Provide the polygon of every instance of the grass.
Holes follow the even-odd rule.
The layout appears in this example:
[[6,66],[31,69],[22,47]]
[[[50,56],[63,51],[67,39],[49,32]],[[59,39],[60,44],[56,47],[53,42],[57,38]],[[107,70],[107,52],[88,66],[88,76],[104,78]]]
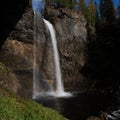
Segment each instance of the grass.
[[17,84],[16,80],[16,76],[14,75],[13,71],[0,62],[0,120],[65,120],[59,113],[49,108],[44,107],[41,105],[31,100],[27,100],[18,96],[14,93],[12,92],[12,88]]
[[7,97],[0,97],[0,120],[65,120],[60,114],[55,111],[51,109],[43,107],[43,106],[39,104],[32,101],[23,99],[24,98],[15,97],[17,98],[13,97],[15,98]]

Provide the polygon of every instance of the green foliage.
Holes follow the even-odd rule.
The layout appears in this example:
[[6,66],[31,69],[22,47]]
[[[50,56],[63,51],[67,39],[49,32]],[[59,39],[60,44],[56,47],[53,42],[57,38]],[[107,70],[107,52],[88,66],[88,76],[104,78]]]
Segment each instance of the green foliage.
[[51,0],[45,0],[46,6],[50,6],[51,2]]
[[87,7],[85,1],[86,0],[80,0],[79,3],[79,8],[82,13],[85,17],[86,19],[87,15]]
[[[58,114],[58,113],[53,110],[43,107],[43,106],[36,103],[32,101],[23,99],[22,98],[17,96],[12,92],[10,91],[13,84],[14,79],[16,79],[12,71],[7,67],[1,63],[0,64],[0,120],[64,120],[64,118]],[[11,86],[9,89],[9,85]]]
[[69,0],[56,0],[56,3],[57,7],[69,7]]
[[95,5],[95,26],[94,26],[96,30],[96,32],[99,31],[100,25],[100,18],[98,13],[97,4],[96,2]]
[[[100,0],[100,7],[99,5],[100,17],[98,14],[98,9],[97,11],[98,7],[96,3],[95,4],[93,0],[88,0],[88,2],[87,6],[85,0],[78,0],[80,1],[72,0],[46,0],[46,4],[49,6],[51,6],[51,5],[57,8],[62,8],[60,7],[74,9],[76,5],[77,5],[79,9],[83,14],[86,19],[88,24],[94,27],[97,25],[97,27],[100,26],[101,22],[103,24],[109,24],[114,22],[115,21],[116,13],[115,6],[114,8],[113,1],[111,0]],[[120,4],[118,7],[118,16],[120,16]]]
[[103,21],[104,15],[104,8],[105,10],[104,6],[105,8],[104,1],[102,0],[100,0],[100,7],[99,5],[100,12],[100,16],[102,21]]
[[86,19],[88,24],[94,27],[95,27],[96,22],[97,22],[99,17],[98,16],[97,7],[95,3],[94,4],[93,0],[89,0],[88,6],[87,4],[86,6],[85,0],[80,0],[78,4],[79,4],[79,9],[82,13]]
[[76,0],[69,0],[69,8],[74,9],[74,8],[76,4]]
[[120,18],[120,2],[117,9],[118,18]]
[[104,24],[113,23],[115,20],[115,9],[113,3],[113,1],[111,0],[100,0],[100,8],[101,22]]
[[8,97],[0,97],[0,120],[64,120],[64,118],[58,114],[58,113],[53,110],[43,107],[43,106],[36,103],[32,101],[25,100],[21,98],[16,97],[12,98]]
[[96,7],[94,2],[92,1],[94,0],[90,0],[88,5],[88,9],[87,18],[88,22],[90,25],[95,26],[95,21],[96,11]]

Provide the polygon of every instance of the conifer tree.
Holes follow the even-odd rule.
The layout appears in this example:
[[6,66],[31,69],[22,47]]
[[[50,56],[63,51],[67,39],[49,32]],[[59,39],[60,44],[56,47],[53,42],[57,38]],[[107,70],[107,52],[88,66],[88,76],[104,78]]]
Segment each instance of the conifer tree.
[[52,1],[53,0],[45,0],[45,2],[46,6],[50,6]]
[[69,0],[69,8],[74,9],[74,8],[76,4],[76,0]]
[[113,3],[113,1],[111,0],[100,0],[100,12],[101,18],[101,22],[105,24],[112,23],[114,22],[115,18],[115,9]]
[[56,3],[57,7],[69,7],[69,0],[56,0]]
[[90,24],[95,27],[95,23],[96,13],[96,6],[94,2],[92,1],[94,0],[90,0],[88,6],[87,18],[89,23]]
[[82,13],[86,19],[87,16],[87,7],[85,1],[86,0],[80,0],[79,3],[79,8]]
[[100,7],[99,5],[100,13],[100,17],[102,22],[104,22],[104,18],[105,14],[104,16],[105,10],[105,5],[104,0],[100,0]]
[[118,8],[117,9],[117,13],[119,19],[120,17],[120,0],[119,1]]
[[98,30],[100,26],[100,20],[98,12],[98,6],[96,2],[95,3],[95,26],[96,30]]

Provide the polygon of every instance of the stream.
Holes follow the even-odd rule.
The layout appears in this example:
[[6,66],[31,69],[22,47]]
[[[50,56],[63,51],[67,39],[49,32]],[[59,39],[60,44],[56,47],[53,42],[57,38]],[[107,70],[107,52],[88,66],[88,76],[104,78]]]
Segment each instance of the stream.
[[[91,115],[96,116],[100,114],[100,112],[104,112],[108,113],[109,120],[120,120],[120,111],[118,110],[120,106],[120,103],[118,97],[114,96],[110,94],[109,95],[105,95],[97,93],[86,93],[88,92],[83,93],[77,92],[72,92],[73,96],[72,97],[56,98],[51,96],[45,97],[41,97],[35,101],[43,105],[44,106],[51,108],[58,111],[61,114],[66,118],[70,120],[84,120]],[[114,116],[114,114],[117,114],[117,117]]]

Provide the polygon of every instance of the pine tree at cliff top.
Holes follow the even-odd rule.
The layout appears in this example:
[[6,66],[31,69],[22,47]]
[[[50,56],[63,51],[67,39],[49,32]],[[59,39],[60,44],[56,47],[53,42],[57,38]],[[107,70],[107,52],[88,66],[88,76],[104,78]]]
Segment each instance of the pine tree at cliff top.
[[120,0],[119,0],[119,4],[117,10],[118,17],[120,20]]
[[76,4],[76,0],[69,0],[69,8],[74,9],[74,8]]
[[113,23],[115,19],[115,9],[113,3],[113,1],[111,0],[100,0],[100,11],[101,21],[104,25],[105,24]]
[[95,1],[95,27],[97,31],[100,27],[100,19],[97,7],[98,7],[97,3]]
[[88,9],[88,11],[87,18],[90,25],[95,26],[95,22],[96,12],[96,6],[94,2],[92,1],[94,0],[89,0]]
[[82,13],[85,17],[86,19],[87,15],[87,7],[85,1],[86,0],[80,0],[79,3],[79,8]]

